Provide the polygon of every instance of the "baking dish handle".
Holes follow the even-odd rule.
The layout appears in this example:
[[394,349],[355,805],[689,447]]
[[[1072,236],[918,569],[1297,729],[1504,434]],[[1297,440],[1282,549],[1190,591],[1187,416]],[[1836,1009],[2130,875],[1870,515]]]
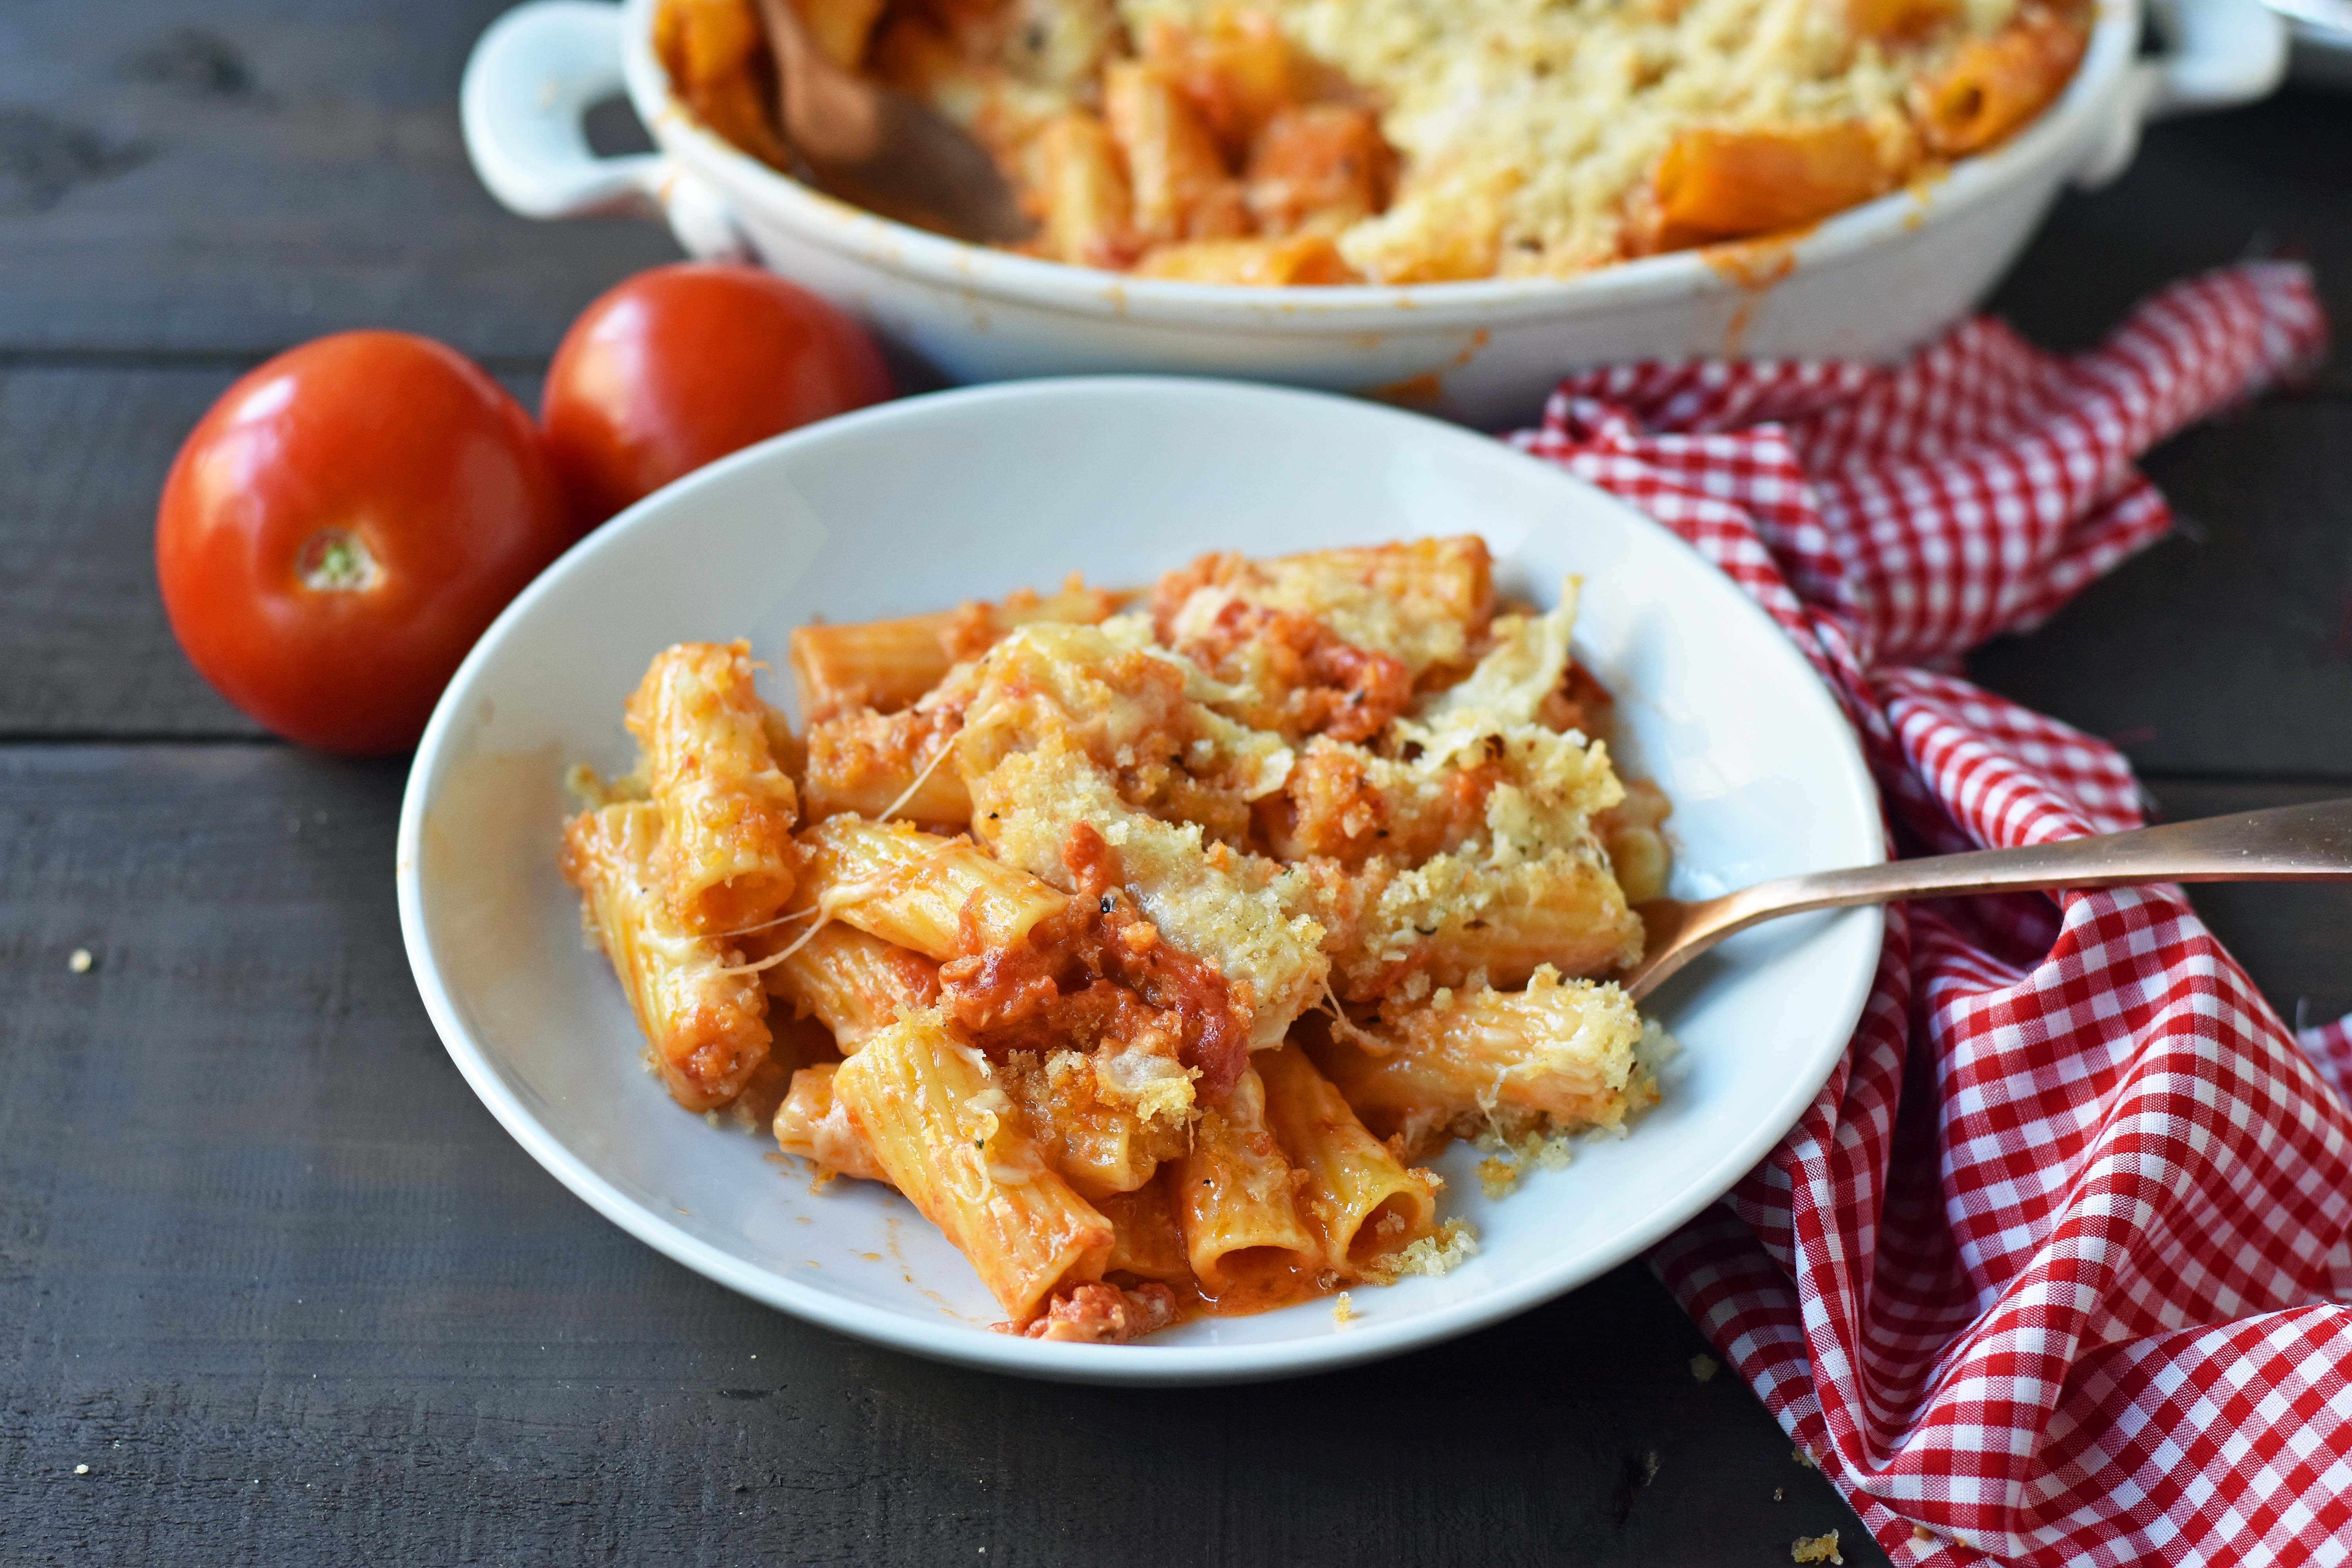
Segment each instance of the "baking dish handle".
[[510,211],[538,219],[600,215],[666,216],[675,237],[688,254],[701,258],[747,259],[752,252],[726,200],[708,184],[663,153],[600,158],[588,143],[583,121],[589,110],[623,90],[622,7],[597,0],[533,0],[501,16],[481,37],[469,58],[461,86],[461,117],[466,144],[477,174]]
[[477,175],[498,200],[520,216],[546,219],[604,214],[660,216],[659,187],[667,172],[667,158],[657,153],[607,158],[593,153],[583,129],[585,113],[623,89],[618,5],[590,0],[533,0],[504,14],[483,33],[468,58],[460,88],[463,136]]
[[2130,68],[2108,134],[2076,175],[2078,184],[2093,188],[2113,180],[2131,162],[2145,123],[2179,114],[2229,108],[2266,98],[2282,81],[2287,66],[2288,34],[2280,16],[2258,0],[2149,0],[2163,47]]

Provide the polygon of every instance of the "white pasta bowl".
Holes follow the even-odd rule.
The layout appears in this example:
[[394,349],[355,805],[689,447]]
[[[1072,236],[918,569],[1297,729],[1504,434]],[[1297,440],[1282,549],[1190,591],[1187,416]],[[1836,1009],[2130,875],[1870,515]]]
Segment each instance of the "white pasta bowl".
[[[2243,102],[2271,91],[2285,69],[2285,28],[2258,0],[2152,0],[2169,42],[2141,56],[2142,0],[2102,0],[2084,61],[2063,96],[2021,134],[1937,180],[1853,208],[1788,239],[1651,258],[1580,275],[1391,287],[1263,289],[1139,279],[972,247],[887,220],[825,197],[745,155],[704,129],[677,106],[650,40],[655,0],[533,0],[503,16],[478,43],[460,92],[467,146],[480,178],[509,209],[541,219],[623,211],[664,216],[689,254],[753,258],[828,296],[957,382],[1121,370],[1225,375],[1388,395],[1486,427],[1531,417],[1544,393],[1570,371],[1629,361],[1707,356],[1890,358],[1932,337],[1983,299],[2068,183],[2097,184],[2123,169],[2148,117]],[[588,107],[624,89],[659,151],[632,157],[596,158],[581,127]]]
[[634,1018],[604,957],[583,943],[576,899],[555,869],[568,763],[625,772],[634,756],[621,706],[654,653],[678,640],[742,637],[776,667],[795,625],[919,612],[1082,573],[1096,584],[1141,584],[1211,548],[1265,553],[1475,531],[1494,550],[1499,586],[1549,605],[1570,573],[1585,580],[1576,651],[1618,696],[1628,769],[1657,778],[1672,797],[1676,894],[1700,897],[1759,879],[1880,859],[1881,823],[1871,781],[1839,708],[1793,646],[1742,592],[1671,533],[1612,498],[1504,445],[1423,417],[1329,395],[1203,380],[1108,378],[1024,383],[912,398],[775,439],[704,469],[641,503],[576,546],[501,615],[448,686],[417,752],[402,812],[396,879],[404,936],[422,996],[451,1057],[488,1108],[532,1156],[599,1212],[691,1269],[802,1318],[916,1353],[1044,1377],[1141,1384],[1256,1379],[1376,1358],[1475,1329],[1575,1288],[1656,1242],[1727,1189],[1782,1137],[1838,1060],[1864,1002],[1883,930],[1875,910],[1790,919],[1734,941],[1652,1000],[1684,1047],[1666,1073],[1664,1102],[1621,1139],[1588,1141],[1567,1168],[1535,1172],[1513,1196],[1488,1202],[1462,1147],[1445,1156],[1443,1211],[1475,1224],[1482,1250],[1450,1274],[1355,1289],[1348,1326],[1322,1301],[1254,1317],[1194,1321],[1133,1346],[1048,1343],[990,1332],[1000,1313],[964,1259],[904,1199],[878,1185],[843,1180],[822,1192],[767,1140],[682,1111],[644,1066]]

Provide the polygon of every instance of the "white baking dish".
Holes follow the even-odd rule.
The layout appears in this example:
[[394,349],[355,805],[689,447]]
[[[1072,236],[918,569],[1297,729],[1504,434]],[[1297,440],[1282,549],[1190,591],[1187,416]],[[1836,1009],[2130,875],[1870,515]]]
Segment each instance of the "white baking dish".
[[[1797,239],[1656,257],[1566,279],[1522,279],[1398,287],[1253,289],[1137,279],[992,251],[926,234],[835,202],[764,166],[699,127],[675,103],[650,40],[654,1],[534,0],[500,17],[476,45],[461,89],[465,138],[478,174],[502,203],[526,216],[558,217],[621,211],[666,214],[682,246],[696,257],[753,257],[850,309],[959,382],[1114,370],[1226,375],[1384,395],[1482,426],[1528,420],[1562,374],[1601,363],[1714,355],[1888,358],[1930,337],[1984,297],[2065,184],[2109,179],[2130,160],[2143,121],[2161,114],[2242,103],[2271,91],[2285,68],[2284,25],[2255,0],[2160,0],[2164,49],[2141,55],[2141,0],[2104,0],[2082,68],[2061,100],[2024,133],[1924,189],[1895,194],[1830,218]],[[623,89],[660,150],[633,157],[597,159],[582,131],[585,110]]]

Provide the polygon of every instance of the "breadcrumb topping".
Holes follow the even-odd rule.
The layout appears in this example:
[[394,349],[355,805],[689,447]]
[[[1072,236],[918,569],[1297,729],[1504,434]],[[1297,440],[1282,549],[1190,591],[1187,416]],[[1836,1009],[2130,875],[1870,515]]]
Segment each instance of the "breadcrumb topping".
[[1434,1234],[1412,1243],[1395,1257],[1396,1273],[1435,1278],[1445,1275],[1477,1255],[1480,1249],[1476,1230],[1468,1221],[1458,1218],[1443,1223]]
[[[1348,262],[1379,281],[1444,276],[1568,275],[1617,259],[1626,233],[1626,195],[1647,179],[1681,126],[1739,127],[1861,121],[1895,145],[1910,135],[1904,105],[1912,80],[1948,58],[1968,33],[1988,34],[2015,11],[2017,0],[1967,0],[1955,22],[1916,40],[1857,41],[1846,7],[1805,0],[1675,0],[1671,5],[1521,0],[1252,0],[1297,44],[1381,97],[1381,132],[1406,160],[1406,174],[1387,213],[1359,220],[1337,239]],[[1229,0],[1119,0],[1119,10],[1139,37],[1157,16],[1197,24]]]
[[1476,1136],[1475,1147],[1498,1152],[1477,1166],[1483,1190],[1490,1200],[1502,1198],[1514,1191],[1529,1170],[1564,1170],[1573,1160],[1572,1139],[1569,1132],[1529,1130],[1515,1139],[1506,1138],[1492,1122]]
[[1819,1536],[1797,1538],[1791,1544],[1791,1561],[1798,1563],[1827,1563],[1835,1565],[1843,1565],[1843,1560],[1839,1549],[1839,1531],[1833,1530]]

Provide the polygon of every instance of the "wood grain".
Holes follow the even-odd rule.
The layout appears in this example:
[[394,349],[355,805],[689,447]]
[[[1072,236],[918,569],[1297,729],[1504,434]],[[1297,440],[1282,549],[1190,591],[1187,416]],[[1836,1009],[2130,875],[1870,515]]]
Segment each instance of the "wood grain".
[[333,763],[273,748],[156,746],[0,750],[0,956],[12,994],[0,1057],[0,1538],[12,1563],[345,1562],[931,1563],[1777,1563],[1795,1536],[1842,1528],[1849,1563],[1877,1562],[1852,1518],[1735,1377],[1692,1378],[1700,1337],[1638,1267],[1493,1331],[1380,1366],[1285,1384],[1180,1392],[1073,1389],[958,1371],[856,1345],[732,1297],[630,1239],[545,1177],[473,1100],[422,1016],[400,947],[389,875],[401,769]]
[[507,215],[475,180],[461,143],[455,100],[466,53],[506,0],[12,0],[0,9],[0,246],[9,281],[0,291],[0,349],[260,355],[323,331],[355,326],[396,326],[440,337],[476,354],[541,363],[574,314],[595,294],[627,273],[679,255],[662,226],[624,219],[540,225]]
[[261,731],[212,691],[182,656],[165,619],[155,582],[152,542],[157,493],[181,439],[234,376],[226,370],[19,370],[0,372],[0,661],[15,677],[0,683],[0,737],[113,734],[252,736]]
[[[2323,191],[2324,171],[2352,169],[2352,121],[2343,93],[2299,86],[2257,106],[2223,114],[2185,117],[2149,128],[2135,162],[2103,191],[2065,195],[1990,303],[2033,340],[2059,349],[2087,348],[2140,298],[2183,276],[2252,257],[2298,257],[2310,262],[2333,318],[2352,321],[2352,203]],[[2339,334],[2323,380],[2337,391],[2352,388],[2352,356]]]
[[2352,782],[2352,399],[2276,398],[2187,432],[2154,454],[2145,466],[2183,520],[2178,531],[2092,585],[2033,636],[1999,640],[1969,660],[1974,679],[2118,744],[2144,773],[2249,778],[2312,775]]
[[[2287,1025],[2315,1026],[2352,1014],[2352,884],[2300,885],[2207,884],[2189,889],[2192,902],[2221,941],[2234,953]],[[2352,780],[2322,783],[2252,784],[2228,781],[2170,779],[2153,784],[2149,791],[2165,819],[2179,820],[2352,795]]]

